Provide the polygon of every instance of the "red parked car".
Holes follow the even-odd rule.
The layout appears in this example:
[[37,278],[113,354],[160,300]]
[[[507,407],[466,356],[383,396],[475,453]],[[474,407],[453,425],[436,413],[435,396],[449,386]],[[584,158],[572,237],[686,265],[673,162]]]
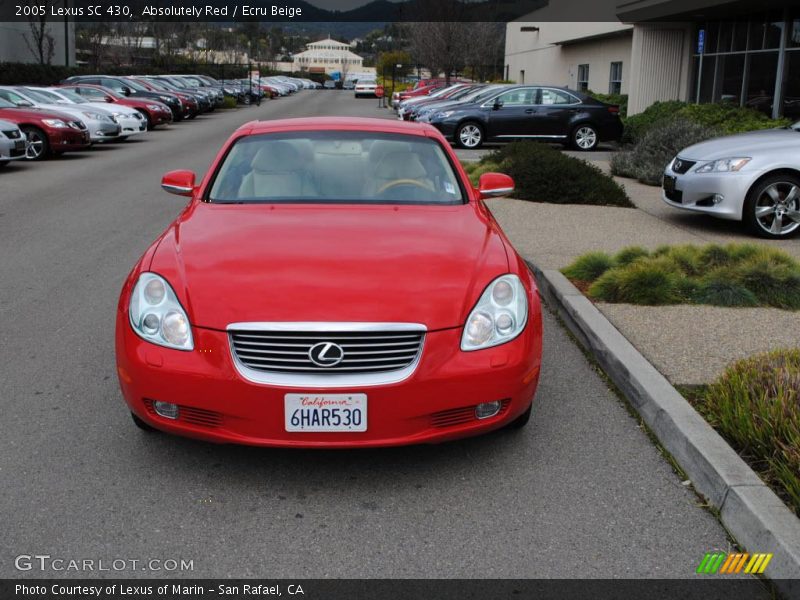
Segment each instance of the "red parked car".
[[[169,93],[177,97],[181,104],[182,112],[186,119],[193,119],[200,113],[199,105],[196,99],[185,93],[172,90],[168,90]],[[155,82],[143,77],[126,77],[125,79],[134,81],[149,91],[157,93],[167,91],[160,84],[160,82]]]
[[92,101],[103,101],[109,103],[116,103],[136,109],[146,117],[148,131],[159,125],[170,123],[172,119],[172,112],[168,106],[155,100],[136,97],[128,97],[118,94],[112,90],[102,86],[91,84],[77,83],[73,84],[64,84],[60,86],[71,90]]
[[433,83],[427,86],[423,86],[416,88],[399,92],[394,92],[392,96],[392,107],[395,108],[404,100],[414,97],[421,96],[426,96],[435,91],[446,86],[444,82],[439,83]]
[[25,134],[27,140],[26,157],[30,160],[41,160],[51,155],[87,149],[91,145],[89,132],[85,124],[71,116],[60,112],[29,107],[21,107],[0,98],[0,119],[15,123]]
[[192,198],[184,210],[135,265],[121,290],[116,319],[116,360],[123,395],[137,426],[218,442],[297,447],[367,447],[444,441],[527,424],[539,377],[542,342],[541,307],[533,277],[482,201],[511,193],[514,182],[504,174],[484,174],[475,190],[446,140],[430,125],[363,118],[307,118],[254,122],[242,126],[227,141],[200,182],[191,171],[171,171],[161,180],[164,190]]

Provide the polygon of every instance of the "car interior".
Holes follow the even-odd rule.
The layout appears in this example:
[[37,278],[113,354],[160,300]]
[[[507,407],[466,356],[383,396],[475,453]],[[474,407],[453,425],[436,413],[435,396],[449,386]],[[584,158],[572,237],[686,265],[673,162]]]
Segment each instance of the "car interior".
[[243,138],[232,147],[216,177],[209,195],[209,201],[235,203],[292,201],[345,202],[438,203],[453,204],[463,202],[463,195],[453,170],[443,151],[435,141],[424,139],[404,139],[412,136],[366,137],[362,134],[354,135],[341,132],[329,134],[315,133],[301,137],[254,136]]

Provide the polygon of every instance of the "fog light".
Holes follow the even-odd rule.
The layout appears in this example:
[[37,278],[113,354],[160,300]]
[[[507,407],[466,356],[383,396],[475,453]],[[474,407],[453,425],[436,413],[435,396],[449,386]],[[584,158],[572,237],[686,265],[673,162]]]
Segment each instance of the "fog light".
[[173,420],[178,418],[179,412],[178,405],[171,403],[159,401],[154,401],[153,406],[156,413],[164,418],[173,419]]
[[496,415],[500,410],[502,405],[500,401],[494,401],[492,402],[482,403],[476,406],[475,415],[477,419],[484,419],[492,417]]
[[714,204],[718,204],[722,202],[724,200],[724,196],[720,194],[714,194],[713,197],[713,202]]

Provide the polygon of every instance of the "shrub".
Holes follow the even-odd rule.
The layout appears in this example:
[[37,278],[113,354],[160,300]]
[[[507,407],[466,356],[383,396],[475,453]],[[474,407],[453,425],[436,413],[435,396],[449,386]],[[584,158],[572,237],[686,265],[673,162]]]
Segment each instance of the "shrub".
[[223,100],[223,103],[220,108],[227,109],[232,109],[237,107],[237,100],[235,97],[226,95]]
[[697,289],[692,291],[691,297],[699,304],[703,304],[730,307],[753,307],[758,305],[758,298],[750,290],[743,286],[727,279],[712,276],[702,282]]
[[590,252],[578,258],[573,264],[566,268],[563,272],[569,278],[582,281],[593,281],[599,277],[609,269],[613,267],[615,261],[607,254],[603,252]]
[[525,200],[563,204],[585,204],[629,207],[633,206],[623,188],[599,169],[583,160],[571,157],[548,145],[536,142],[525,141],[512,143],[483,157],[480,163],[493,163],[514,179],[516,186],[515,197]]
[[611,170],[614,175],[633,178],[650,185],[660,185],[665,168],[678,152],[686,147],[718,135],[718,131],[684,118],[677,117],[663,122],[659,127],[650,129],[642,137],[630,150],[616,153],[611,160]]
[[749,244],[730,244],[725,246],[710,244],[705,246],[661,246],[649,254],[645,249],[636,246],[625,248],[612,257],[600,252],[589,253],[580,257],[562,271],[568,278],[588,284],[588,296],[598,300],[639,304],[670,304],[682,302],[732,307],[768,306],[791,310],[800,310],[800,263],[781,250]]
[[633,246],[622,249],[614,257],[614,263],[619,266],[625,266],[640,258],[644,258],[650,255],[647,250],[639,246]]
[[624,118],[627,114],[628,100],[628,94],[606,94],[598,93],[588,90],[586,94],[600,101],[605,103],[619,106],[620,112],[620,117]]
[[625,144],[633,143],[639,140],[647,130],[649,130],[653,125],[662,121],[673,117],[682,108],[687,105],[685,102],[677,101],[660,101],[654,103],[644,111],[635,115],[628,117],[624,120],[624,129],[622,141]]
[[800,309],[800,269],[781,263],[761,258],[756,260],[751,259],[743,263],[737,275],[742,284],[754,293],[761,303],[773,307],[794,310]]
[[592,298],[613,303],[622,302],[626,301],[622,290],[622,281],[621,276],[623,269],[619,268],[615,268],[607,271],[595,281],[590,286],[587,293]]
[[728,368],[716,383],[711,385],[697,407],[715,428],[741,452],[758,464],[767,477],[777,483],[793,505],[796,512],[800,515],[800,350],[793,349],[772,352],[737,362]]

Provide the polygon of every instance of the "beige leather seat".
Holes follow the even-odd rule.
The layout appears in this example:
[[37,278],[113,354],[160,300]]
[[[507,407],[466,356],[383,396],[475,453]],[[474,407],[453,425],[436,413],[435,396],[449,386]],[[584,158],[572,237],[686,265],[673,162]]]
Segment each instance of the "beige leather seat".
[[375,168],[372,179],[368,184],[371,188],[369,192],[369,196],[376,196],[388,189],[386,185],[396,181],[416,182],[421,187],[433,192],[434,185],[421,161],[416,154],[406,151],[395,151],[385,154]]
[[271,199],[316,197],[319,193],[306,164],[306,159],[301,151],[291,143],[286,141],[273,141],[266,143],[260,148],[251,161],[251,172],[244,177],[238,191],[238,198],[243,199],[253,198],[260,199]]

